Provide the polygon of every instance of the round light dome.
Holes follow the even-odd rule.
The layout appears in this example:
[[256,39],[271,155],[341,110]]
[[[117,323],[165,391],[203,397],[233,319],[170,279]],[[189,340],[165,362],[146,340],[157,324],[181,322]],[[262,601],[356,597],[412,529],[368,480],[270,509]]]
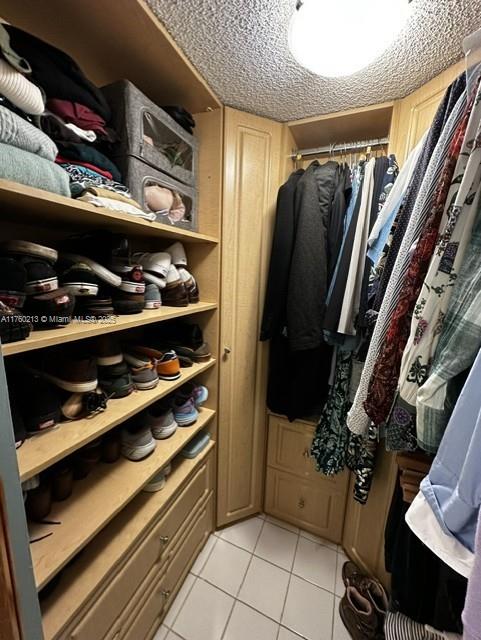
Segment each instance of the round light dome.
[[393,42],[404,26],[409,15],[409,0],[302,0],[292,17],[289,30],[289,49],[299,64],[317,75],[327,77],[339,77],[352,75],[380,57]]

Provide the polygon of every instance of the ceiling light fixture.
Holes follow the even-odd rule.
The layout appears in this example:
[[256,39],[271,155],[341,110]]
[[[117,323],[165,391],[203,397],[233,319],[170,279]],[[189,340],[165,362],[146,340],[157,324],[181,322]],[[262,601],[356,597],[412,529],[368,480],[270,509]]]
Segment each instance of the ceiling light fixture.
[[410,13],[409,8],[410,0],[297,0],[296,10],[291,19],[289,30],[289,49],[298,63],[317,75],[327,77],[339,77],[352,75],[380,57],[394,41],[406,23]]

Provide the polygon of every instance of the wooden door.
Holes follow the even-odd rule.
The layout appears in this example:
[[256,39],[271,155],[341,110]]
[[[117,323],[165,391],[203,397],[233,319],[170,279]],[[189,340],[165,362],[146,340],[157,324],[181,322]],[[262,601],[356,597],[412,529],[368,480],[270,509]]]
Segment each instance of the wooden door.
[[285,170],[280,151],[283,125],[226,107],[224,123],[224,181],[222,247],[222,290],[220,388],[218,451],[218,481],[217,524],[221,526],[258,512],[262,506],[266,433],[266,411],[265,407],[267,360],[267,346],[259,342],[259,335],[277,191]]

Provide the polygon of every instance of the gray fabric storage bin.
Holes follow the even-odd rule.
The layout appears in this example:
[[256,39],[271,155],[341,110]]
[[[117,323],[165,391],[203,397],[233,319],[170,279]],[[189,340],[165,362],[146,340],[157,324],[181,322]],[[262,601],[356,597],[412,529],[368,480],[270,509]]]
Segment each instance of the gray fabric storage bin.
[[[112,110],[111,125],[119,136],[119,141],[113,145],[112,153],[115,158],[127,155],[131,155],[140,159],[154,168],[170,175],[181,182],[195,187],[198,156],[198,144],[194,137],[186,131],[167,113],[151,101],[128,80],[122,80],[105,86],[102,90]],[[170,147],[173,154],[178,153],[178,157],[182,159],[182,165],[174,163],[161,149],[161,145]],[[143,136],[147,136],[153,141],[153,145],[147,142]]]
[[193,231],[197,231],[198,227],[197,210],[197,191],[192,187],[179,182],[170,176],[160,172],[136,157],[132,156],[124,156],[116,160],[122,174],[124,182],[129,189],[133,197],[142,207],[146,211],[152,211],[147,204],[145,196],[145,187],[151,185],[159,185],[179,194],[183,201],[186,211],[184,220],[173,222],[165,215],[157,215],[157,221],[166,224]]

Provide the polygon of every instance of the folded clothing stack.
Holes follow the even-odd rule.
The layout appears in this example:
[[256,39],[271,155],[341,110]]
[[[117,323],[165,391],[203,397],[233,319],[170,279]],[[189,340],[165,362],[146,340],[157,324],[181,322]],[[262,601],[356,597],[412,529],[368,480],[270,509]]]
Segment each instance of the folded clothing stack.
[[36,118],[43,113],[45,106],[42,90],[28,78],[33,73],[29,62],[15,50],[10,41],[9,33],[4,26],[0,25],[0,102],[0,177],[9,180],[32,186],[63,195],[69,195],[69,184],[68,175],[59,167],[53,163],[57,154],[57,147],[50,138],[33,124]]
[[[68,196],[78,197],[92,204],[152,220],[155,216],[142,210],[121,181],[119,169],[108,157],[110,145],[117,137],[108,125],[112,113],[102,93],[84,74],[76,63],[64,52],[30,34],[7,24],[0,28],[0,47],[3,57],[0,61],[0,176],[12,180]],[[92,187],[104,190],[102,194],[89,192]]]

